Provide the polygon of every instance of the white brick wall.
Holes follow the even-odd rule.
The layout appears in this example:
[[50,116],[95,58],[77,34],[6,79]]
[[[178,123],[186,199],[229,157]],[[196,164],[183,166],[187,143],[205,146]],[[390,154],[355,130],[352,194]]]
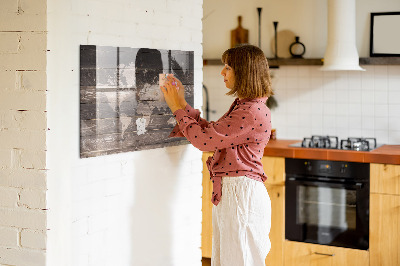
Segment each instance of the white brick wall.
[[48,1],[48,64],[47,68],[48,100],[47,164],[48,172],[48,191],[47,196],[48,210],[47,264],[61,266],[79,265],[86,266],[116,265],[120,266],[143,265],[201,265],[201,152],[189,146],[173,147],[83,159],[79,159],[79,44],[156,48],[194,51],[195,61],[195,106],[201,106],[202,60],[202,0],[154,0],[142,1],[120,0],[115,1],[69,0],[65,1]]
[[0,265],[45,265],[46,233],[47,218],[46,209],[46,113],[46,42],[47,38],[46,29],[46,1],[37,1],[33,3],[25,1],[3,0],[0,4],[0,106]]

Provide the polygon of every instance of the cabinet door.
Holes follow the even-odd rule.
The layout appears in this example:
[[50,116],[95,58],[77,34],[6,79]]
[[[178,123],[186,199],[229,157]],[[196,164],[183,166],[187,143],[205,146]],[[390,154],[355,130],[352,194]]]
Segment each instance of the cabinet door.
[[284,185],[285,183],[285,158],[281,157],[276,157],[264,156],[261,161],[263,165],[263,168],[268,178],[267,179],[265,183],[269,184],[278,185]]
[[210,175],[207,167],[206,162],[209,156],[212,156],[212,153],[208,152],[204,152],[202,157],[203,165],[203,179],[202,184],[203,188],[202,197],[202,238],[201,243],[202,241],[202,257],[211,258],[212,250],[212,205],[211,201],[212,191],[212,184],[210,181]]
[[369,255],[368,251],[336,247],[312,244],[289,241],[285,241],[285,266],[355,266],[365,266],[369,265]]
[[283,265],[284,236],[285,231],[284,222],[285,213],[284,211],[285,201],[284,186],[277,186],[265,184],[271,201],[272,212],[271,213],[271,230],[269,236],[271,243],[271,249],[266,258],[266,266],[272,266]]
[[370,199],[370,254],[371,266],[385,266],[400,265],[400,196],[393,195],[371,194]]
[[380,164],[370,164],[370,189],[371,193],[380,193],[396,195],[400,195],[400,165]]

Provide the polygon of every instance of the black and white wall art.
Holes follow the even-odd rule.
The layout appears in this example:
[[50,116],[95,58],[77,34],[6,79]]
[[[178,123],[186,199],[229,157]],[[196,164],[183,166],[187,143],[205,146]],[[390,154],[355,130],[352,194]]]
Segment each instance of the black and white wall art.
[[156,148],[189,143],[183,138],[167,138],[176,122],[164,99],[159,87],[159,74],[172,74],[183,82],[185,89],[185,97],[188,103],[193,106],[194,96],[194,56],[193,51],[165,50],[158,49],[115,47],[87,45],[80,45],[80,154],[81,158],[117,153]]

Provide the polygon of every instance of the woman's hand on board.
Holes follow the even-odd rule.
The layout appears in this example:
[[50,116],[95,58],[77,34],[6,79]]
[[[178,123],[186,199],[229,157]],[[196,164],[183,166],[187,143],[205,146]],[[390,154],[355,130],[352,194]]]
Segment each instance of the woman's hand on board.
[[173,81],[175,81],[178,88],[178,92],[179,100],[181,107],[184,108],[186,107],[187,103],[185,99],[185,89],[181,81],[178,79],[174,77],[167,77],[169,78]]
[[184,88],[181,82],[177,79],[173,77],[167,77],[167,78],[163,86],[160,86],[161,91],[163,92],[164,98],[167,104],[173,113],[178,109],[182,109],[186,106],[186,102],[184,98]]

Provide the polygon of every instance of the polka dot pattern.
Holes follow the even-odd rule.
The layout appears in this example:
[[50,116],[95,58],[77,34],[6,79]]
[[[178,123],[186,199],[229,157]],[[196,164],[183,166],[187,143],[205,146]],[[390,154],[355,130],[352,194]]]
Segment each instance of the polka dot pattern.
[[203,151],[214,151],[214,155],[207,160],[207,166],[210,172],[210,178],[213,184],[213,191],[212,200],[213,204],[217,205],[221,199],[222,194],[221,187],[221,181],[224,176],[246,176],[252,179],[264,182],[267,178],[263,170],[261,162],[264,149],[268,142],[271,123],[270,112],[265,103],[268,98],[259,98],[257,99],[236,99],[233,103],[228,111],[217,122],[209,122],[200,117],[200,111],[193,109],[189,104],[183,109],[177,110],[174,115],[178,123],[170,135],[172,137],[184,136],[197,148]]

